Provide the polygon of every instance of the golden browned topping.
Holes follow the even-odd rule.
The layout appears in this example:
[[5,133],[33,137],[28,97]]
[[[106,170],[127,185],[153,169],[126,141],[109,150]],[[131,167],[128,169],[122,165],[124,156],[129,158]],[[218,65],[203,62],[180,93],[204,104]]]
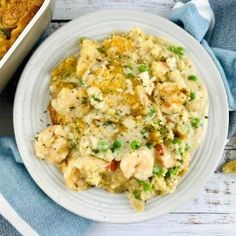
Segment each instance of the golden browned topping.
[[206,89],[197,75],[194,65],[185,53],[184,48],[158,36],[147,35],[138,28],[134,28],[130,31],[115,33],[100,41],[81,37],[79,55],[66,57],[52,70],[49,88],[51,97],[49,102],[48,109],[51,118],[52,124],[35,136],[35,150],[38,157],[58,167],[63,174],[66,186],[74,190],[81,191],[95,186],[114,193],[126,192],[132,206],[138,211],[143,211],[146,200],[156,196],[169,194],[174,191],[183,176],[188,170],[190,155],[199,144],[202,139],[205,127],[208,103]]
[[0,0],[0,59],[3,57],[8,50],[18,37],[23,30],[39,9],[44,1],[45,0]]

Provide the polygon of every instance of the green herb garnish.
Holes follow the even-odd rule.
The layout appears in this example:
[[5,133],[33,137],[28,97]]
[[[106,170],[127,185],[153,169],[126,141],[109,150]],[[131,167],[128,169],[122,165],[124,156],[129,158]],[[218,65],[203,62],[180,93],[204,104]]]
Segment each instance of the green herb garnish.
[[147,145],[146,146],[150,149],[155,145],[149,142],[145,144]]
[[151,115],[151,117],[155,115],[157,111],[155,108],[156,107],[150,107],[149,109],[149,113],[148,113],[150,117]]
[[141,191],[139,190],[135,190],[134,189],[133,194],[136,199],[140,199],[141,193]]
[[105,48],[103,47],[98,48],[96,49],[101,53],[105,53]]
[[102,100],[98,98],[94,95],[92,95],[93,100],[98,102],[102,102]]

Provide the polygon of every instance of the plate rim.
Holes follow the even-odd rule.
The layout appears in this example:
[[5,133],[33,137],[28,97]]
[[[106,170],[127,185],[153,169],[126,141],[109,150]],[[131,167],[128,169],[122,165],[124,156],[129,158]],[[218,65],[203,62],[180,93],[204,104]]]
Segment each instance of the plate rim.
[[[106,10],[101,10],[90,13],[77,18],[66,24],[59,29],[48,37],[37,49],[29,60],[20,78],[17,88],[15,96],[13,111],[13,117],[14,129],[16,140],[17,145],[21,156],[25,166],[30,175],[34,181],[47,196],[60,205],[64,208],[80,216],[97,221],[104,222],[115,223],[128,223],[141,222],[155,218],[159,216],[158,213],[156,216],[148,217],[143,217],[143,219],[137,218],[137,220],[127,221],[122,221],[122,219],[118,222],[117,221],[109,220],[109,218],[104,219],[102,218],[97,218],[94,214],[93,216],[83,213],[79,213],[75,210],[70,208],[61,200],[49,194],[45,186],[42,186],[37,179],[31,168],[28,164],[26,158],[23,151],[24,148],[20,140],[21,134],[18,115],[20,117],[18,109],[20,109],[21,99],[19,99],[21,96],[21,91],[25,90],[26,75],[28,70],[30,70],[30,65],[32,61],[34,61],[41,49],[49,45],[52,40],[59,34],[67,28],[74,24],[80,20],[85,20],[91,17],[97,17],[106,14],[128,14],[130,15],[135,14],[139,14],[164,22],[168,25],[172,25],[177,31],[181,30],[184,35],[185,33],[185,38],[192,41],[195,45],[198,44],[197,49],[199,49],[204,56],[208,58],[214,68],[214,72],[218,75],[218,81],[221,85],[222,94],[225,106],[225,120],[227,120],[226,124],[223,125],[224,129],[222,135],[225,141],[221,146],[221,151],[218,152],[218,159],[210,169],[207,176],[205,180],[198,184],[192,192],[186,197],[179,200],[178,204],[176,204],[175,209],[184,203],[188,201],[194,197],[199,190],[203,187],[206,182],[210,177],[214,171],[216,167],[219,162],[224,150],[224,146],[227,140],[228,120],[229,116],[228,111],[228,106],[226,92],[219,72],[216,66],[213,61],[209,55],[205,50],[192,36],[177,25],[173,23],[167,19],[155,14],[134,10],[112,9],[104,9]],[[162,212],[161,216],[162,215],[167,213],[171,210],[167,209]]]

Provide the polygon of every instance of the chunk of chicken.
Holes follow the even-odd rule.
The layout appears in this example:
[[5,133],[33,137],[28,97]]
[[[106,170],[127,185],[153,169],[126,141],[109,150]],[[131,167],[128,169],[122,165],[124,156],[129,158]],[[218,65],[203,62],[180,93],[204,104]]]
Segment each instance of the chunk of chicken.
[[150,102],[149,101],[148,96],[147,96],[143,87],[144,86],[138,85],[135,87],[135,90],[137,94],[141,104],[144,106],[148,106]]
[[49,127],[40,133],[37,137],[35,144],[36,155],[41,159],[44,159],[53,164],[59,163],[65,159],[69,153],[69,145],[67,140],[65,131],[61,125],[56,125]]
[[165,81],[166,79],[165,75],[166,75],[170,68],[168,66],[166,62],[158,61],[159,62],[154,61],[151,66],[151,71],[153,76],[155,76],[158,80]]
[[167,82],[163,83],[159,83],[156,87],[155,91],[154,92],[154,97],[155,101],[161,105],[161,111],[167,114],[171,114],[180,112],[183,108],[183,104],[188,100],[188,95],[189,93],[186,88],[183,88],[175,83],[170,82]]
[[107,164],[105,161],[98,159],[94,157],[81,157],[79,153],[75,152],[71,157],[67,167],[65,168],[64,173],[65,182],[68,187],[78,190],[78,191],[86,189],[90,186],[93,185],[98,186],[98,185],[101,180],[100,172],[101,173],[106,170]]
[[66,116],[80,118],[84,116],[88,113],[90,109],[90,105],[87,101],[87,96],[86,91],[82,88],[75,88],[71,89],[67,88],[62,88],[62,89],[59,93],[57,98],[53,99],[52,98],[51,104],[52,106],[58,113]]
[[143,180],[147,180],[152,174],[153,167],[154,161],[154,154],[152,150],[147,148],[143,148],[145,149],[140,149],[131,153],[128,154],[121,159],[120,168],[124,175],[127,179],[131,178],[132,176],[138,179]]
[[100,56],[99,51],[96,49],[99,48],[99,44],[96,42],[88,39],[84,39],[86,40],[83,40],[82,45],[81,43],[80,57],[78,61],[76,69],[76,73],[79,78],[81,78],[85,72],[86,71],[91,67],[96,60],[96,58],[99,58]]
[[146,71],[141,73],[138,76],[138,78],[142,84],[145,91],[148,95],[151,95],[155,87],[154,81],[157,79],[155,77],[151,78],[149,76],[148,72]]
[[104,100],[102,92],[99,88],[93,87],[89,87],[87,90],[87,91],[91,105],[95,108],[103,111],[107,109],[107,106]]
[[170,168],[175,166],[175,164],[174,153],[170,152],[163,144],[157,144],[155,147],[155,154],[157,162],[161,167]]

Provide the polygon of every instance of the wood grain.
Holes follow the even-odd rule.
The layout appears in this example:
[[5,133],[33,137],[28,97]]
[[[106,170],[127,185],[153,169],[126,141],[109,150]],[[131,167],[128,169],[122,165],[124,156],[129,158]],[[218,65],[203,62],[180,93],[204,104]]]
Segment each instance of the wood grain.
[[97,223],[92,226],[89,231],[87,235],[90,236],[119,236],[123,235],[132,236],[141,236],[145,235],[150,236],[167,236],[171,235],[186,236],[198,235],[209,236],[209,235],[216,236],[235,236],[236,228],[236,219],[235,214],[198,214],[194,213],[188,214],[180,214],[172,213],[144,223],[124,225],[116,224]]
[[162,16],[168,17],[169,12],[174,3],[174,0],[146,0],[148,1],[142,0],[85,0],[87,1],[81,0],[57,0],[56,2],[54,14],[53,19],[56,20],[64,20],[73,19],[85,14],[98,10],[103,9],[127,9],[139,10],[153,13],[157,13]]

